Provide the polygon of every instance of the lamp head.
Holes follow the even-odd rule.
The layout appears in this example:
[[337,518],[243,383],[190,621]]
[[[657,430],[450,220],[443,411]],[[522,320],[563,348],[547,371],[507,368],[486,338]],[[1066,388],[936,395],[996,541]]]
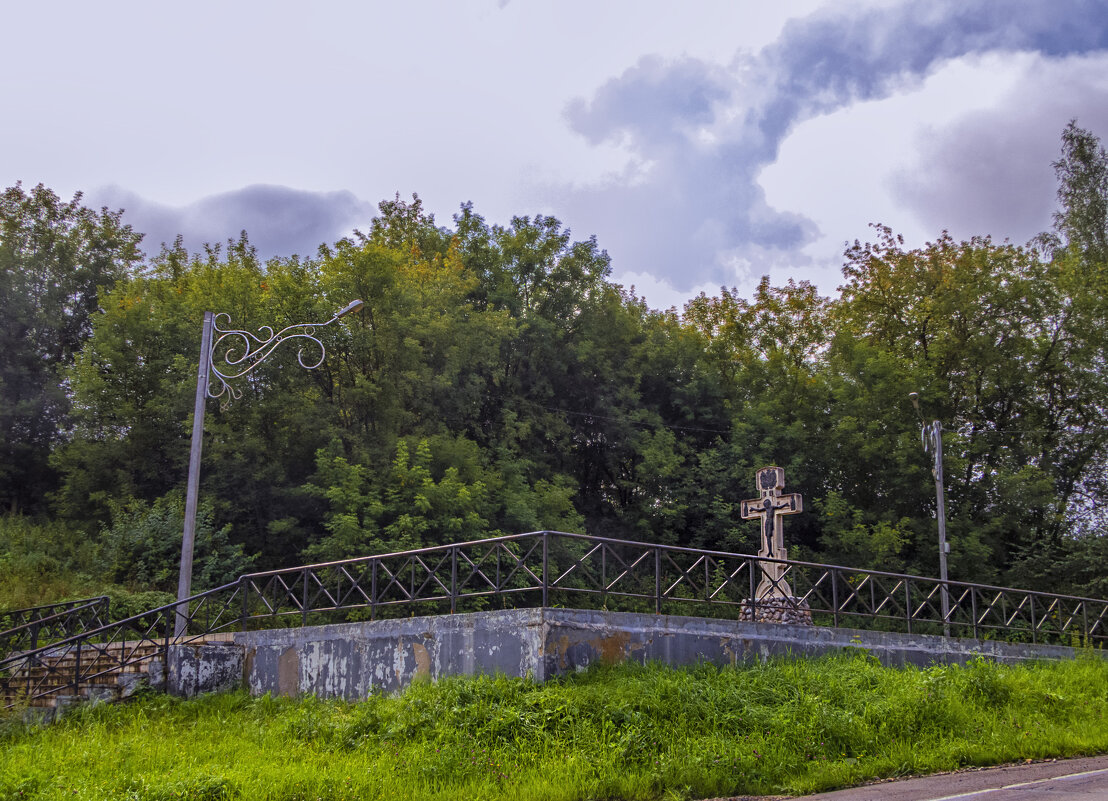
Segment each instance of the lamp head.
[[919,393],[914,391],[909,393],[909,398],[915,410],[917,416],[922,426],[924,423],[919,402]]
[[364,306],[364,301],[359,299],[352,301],[335,314],[335,319],[341,318],[351,313],[360,309]]

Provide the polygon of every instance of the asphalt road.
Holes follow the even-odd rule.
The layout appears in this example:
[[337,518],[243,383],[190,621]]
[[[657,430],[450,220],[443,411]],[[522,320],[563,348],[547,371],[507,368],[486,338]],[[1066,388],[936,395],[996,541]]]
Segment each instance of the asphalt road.
[[944,774],[882,783],[802,797],[806,801],[956,801],[1055,801],[1059,799],[1072,799],[1076,801],[1108,801],[1108,756],[1014,765]]

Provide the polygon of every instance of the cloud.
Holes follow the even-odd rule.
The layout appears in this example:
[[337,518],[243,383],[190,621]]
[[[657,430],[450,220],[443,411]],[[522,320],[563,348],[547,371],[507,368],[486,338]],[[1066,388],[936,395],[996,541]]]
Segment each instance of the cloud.
[[244,229],[261,257],[300,255],[313,256],[320,244],[333,242],[349,233],[356,225],[365,223],[373,217],[374,206],[360,200],[348,191],[313,192],[272,185],[252,185],[238,190],[206,197],[186,206],[176,207],[155,203],[120,187],[106,187],[89,193],[89,201],[95,204],[124,209],[124,220],[145,234],[144,245],[147,252],[156,252],[161,243],[172,243],[179,234],[188,250],[200,250],[205,243],[222,243],[229,239],[236,239]]
[[723,69],[690,58],[668,63],[656,56],[647,56],[617,79],[610,80],[598,90],[589,102],[579,98],[569,104],[565,113],[573,129],[595,144],[614,139],[629,138],[634,146],[648,148],[683,143],[690,129],[712,122],[715,115],[713,105],[728,98],[730,79]]
[[962,117],[950,124],[928,130],[916,145],[917,157],[911,167],[890,177],[891,190],[932,231],[947,229],[960,238],[986,232],[1021,244],[1050,227],[1057,186],[1051,163],[1059,158],[1061,130],[1067,121],[1076,118],[1080,126],[1095,132],[1108,130],[1108,54],[1060,59],[1034,58],[1028,65],[1015,93],[1001,99],[995,107]]
[[[740,53],[727,67],[689,58],[667,62],[650,56],[600,87],[591,98],[574,100],[566,108],[567,123],[590,143],[615,142],[628,153],[628,168],[590,187],[562,189],[562,202],[574,219],[585,219],[614,257],[617,270],[655,273],[682,290],[709,281],[732,282],[757,269],[762,259],[779,262],[782,255],[802,260],[798,250],[819,235],[815,224],[797,213],[770,207],[758,182],[759,171],[776,160],[781,143],[800,122],[866,100],[884,98],[919,84],[929,73],[955,57],[998,50],[1035,52],[1054,58],[1108,49],[1108,0],[1063,0],[1047,5],[1035,0],[949,0],[925,4],[910,2],[874,8],[840,7],[787,23],[776,41],[756,54]],[[903,189],[922,210],[933,202],[927,182]],[[959,157],[955,148],[939,160],[952,164],[980,156],[982,149],[970,148]],[[1065,121],[1050,120],[1056,137]]]

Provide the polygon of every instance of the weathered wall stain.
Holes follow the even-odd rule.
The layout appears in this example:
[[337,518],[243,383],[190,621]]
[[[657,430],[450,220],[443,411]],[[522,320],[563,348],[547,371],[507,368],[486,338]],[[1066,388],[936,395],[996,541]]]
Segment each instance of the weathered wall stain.
[[617,632],[609,635],[603,635],[591,641],[592,645],[598,653],[600,661],[605,664],[617,664],[632,656],[635,651],[644,648],[646,644],[639,644],[639,648],[632,647],[630,632]]
[[282,651],[278,660],[276,689],[278,694],[284,696],[297,696],[300,690],[299,669],[299,653],[295,646],[290,645]]
[[416,664],[415,671],[415,675],[420,676],[431,676],[431,658],[426,647],[418,643],[413,643],[412,647],[414,658]]
[[570,645],[570,637],[566,634],[562,634],[554,641],[551,653],[555,661],[556,666],[559,671],[564,671],[568,665],[568,653]]

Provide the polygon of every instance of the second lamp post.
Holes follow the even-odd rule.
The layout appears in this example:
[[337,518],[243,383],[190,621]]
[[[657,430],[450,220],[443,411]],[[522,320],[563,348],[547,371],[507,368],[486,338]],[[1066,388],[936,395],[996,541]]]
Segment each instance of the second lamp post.
[[[232,386],[229,381],[248,375],[266,359],[281,342],[291,339],[307,339],[319,348],[319,358],[313,362],[305,362],[303,347],[298,352],[298,363],[306,369],[316,369],[324,362],[325,350],[322,342],[312,334],[317,330],[364,306],[363,300],[355,300],[345,306],[326,322],[293,324],[275,332],[271,326],[262,326],[256,334],[247,331],[220,327],[221,319],[230,324],[229,314],[206,311],[204,315],[194,411],[177,601],[178,603],[174,636],[179,637],[185,632],[188,621],[188,610],[185,602],[190,595],[203,432],[206,399],[224,396],[241,397],[241,391]],[[228,340],[223,360],[227,367],[217,367],[214,355],[217,348]],[[211,378],[214,374],[220,385],[216,393],[211,390]]]
[[918,393],[912,392],[909,396],[921,423],[921,435],[924,451],[934,456],[932,470],[936,487],[939,548],[940,586],[944,636],[950,637],[950,614],[948,586],[947,555],[949,551],[949,545],[946,538],[945,501],[943,470],[942,427],[941,422],[936,419],[929,425],[924,422],[919,408]]

